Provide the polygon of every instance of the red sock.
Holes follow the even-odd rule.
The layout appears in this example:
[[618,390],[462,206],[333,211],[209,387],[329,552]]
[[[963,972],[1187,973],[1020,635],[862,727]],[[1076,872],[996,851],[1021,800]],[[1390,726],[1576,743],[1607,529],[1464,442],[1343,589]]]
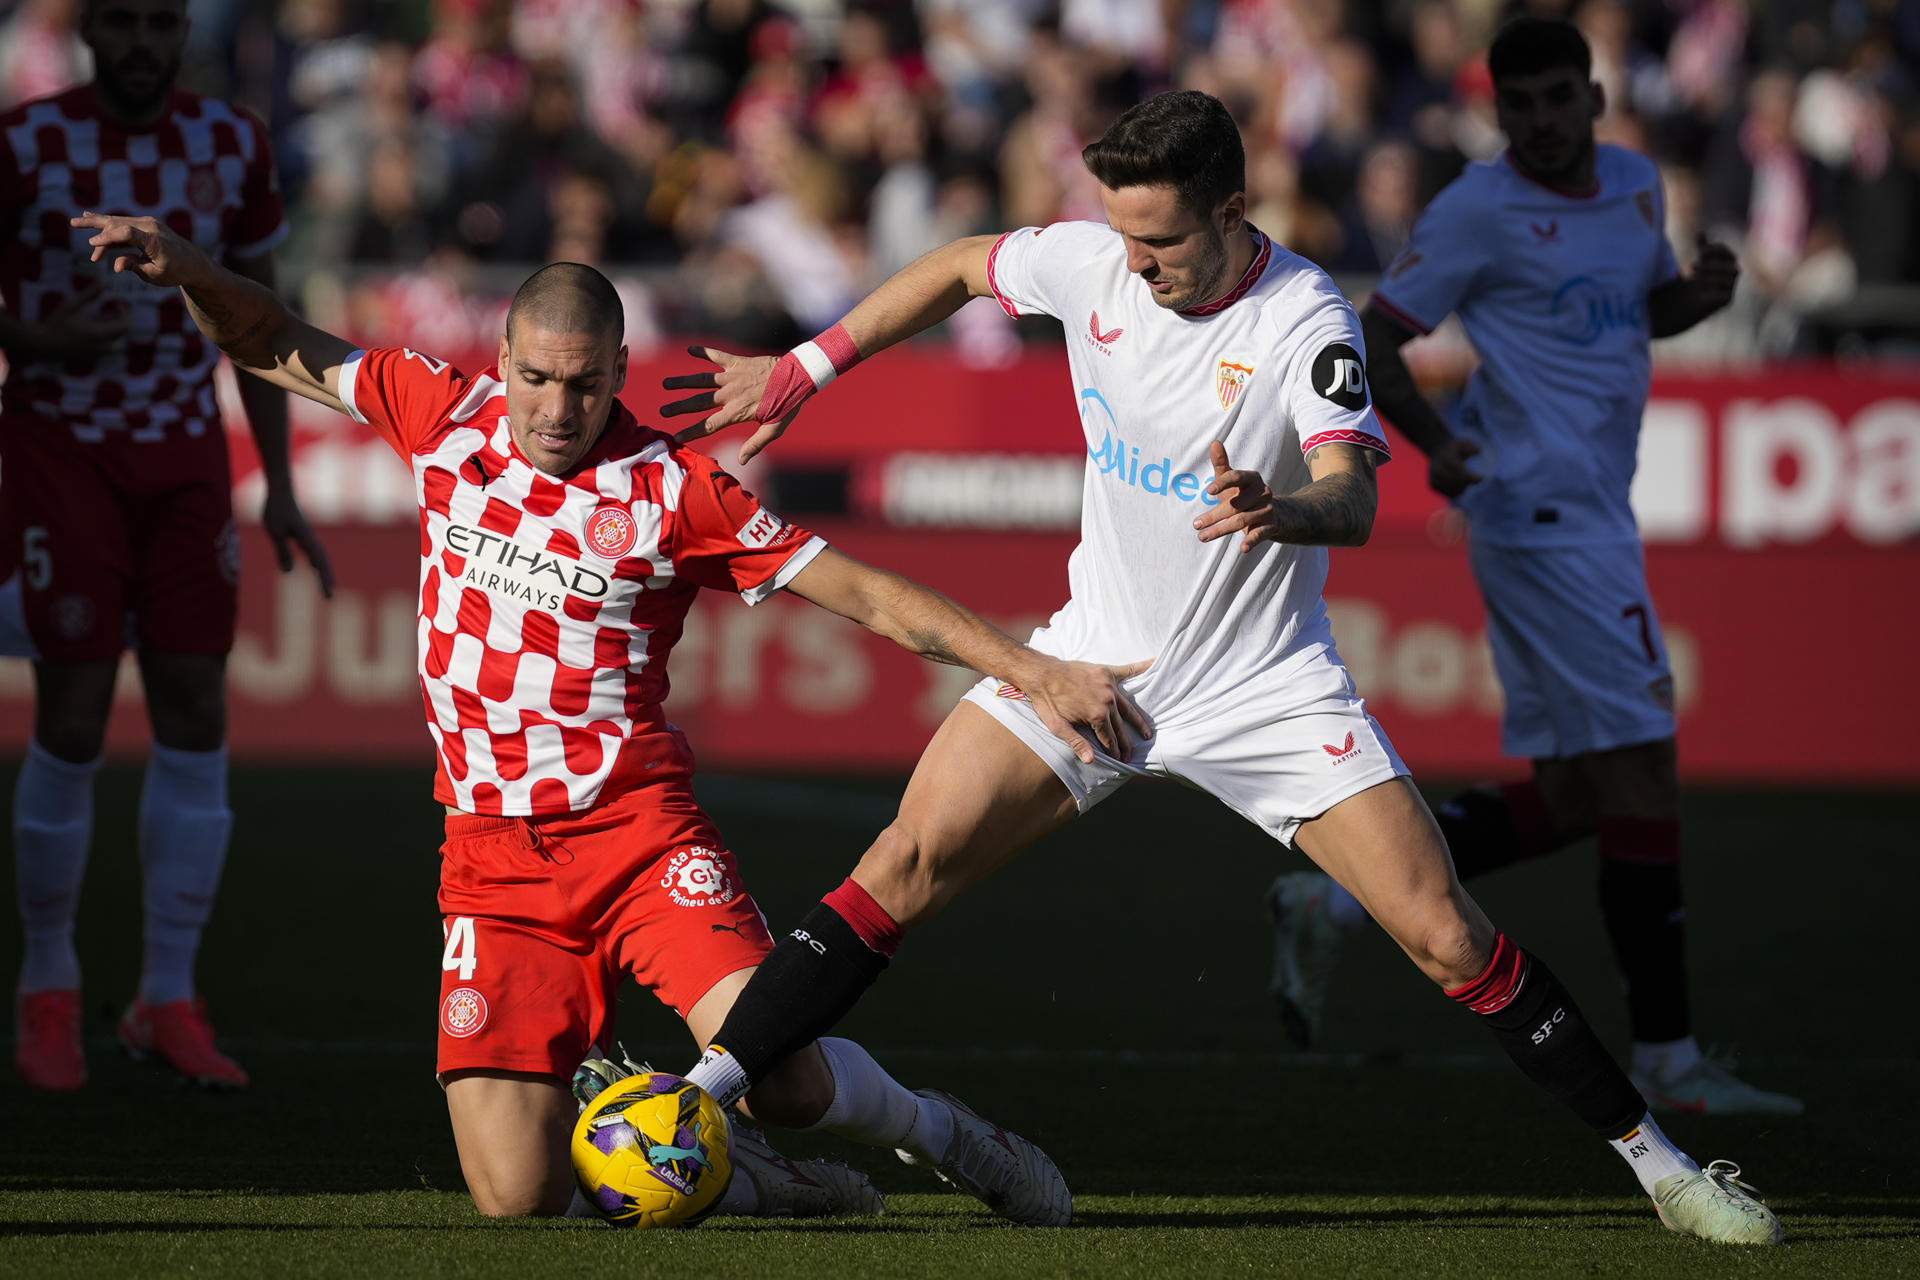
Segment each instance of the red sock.
[[903,932],[899,925],[861,885],[849,878],[823,898],[823,903],[842,917],[853,931],[870,950],[891,960],[903,938]]

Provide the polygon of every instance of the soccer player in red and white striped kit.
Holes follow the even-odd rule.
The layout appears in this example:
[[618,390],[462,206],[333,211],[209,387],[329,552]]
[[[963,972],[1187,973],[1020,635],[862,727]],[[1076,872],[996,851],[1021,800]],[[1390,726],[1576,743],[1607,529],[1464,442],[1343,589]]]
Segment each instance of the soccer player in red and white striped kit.
[[[591,267],[559,262],[534,273],[514,297],[495,368],[471,375],[404,347],[365,351],[292,318],[270,292],[225,269],[153,220],[81,215],[95,255],[154,285],[177,286],[202,329],[250,373],[350,416],[389,443],[412,470],[420,508],[419,676],[438,763],[435,796],[447,809],[439,894],[445,929],[438,1062],[460,1158],[477,1207],[497,1215],[565,1212],[576,1193],[567,1142],[575,1111],[568,1078],[610,1036],[615,987],[629,973],[708,1041],[773,944],[734,857],[692,793],[692,750],[665,715],[667,658],[701,587],[758,602],[782,589],[855,621],[916,653],[1020,683],[1037,715],[1086,760],[1148,726],[1119,683],[1142,668],[1057,660],[1032,651],[936,593],[853,560],[767,510],[710,459],[639,423],[615,398],[626,380],[623,309],[611,284]],[[854,1042],[832,1037],[804,1047],[745,1096],[754,1117],[911,1153],[1003,1216],[1036,1226],[1064,1223],[1071,1209],[1065,1182],[1043,1151],[938,1092],[909,1093]],[[812,1161],[802,1172],[769,1151],[743,1163],[735,1130],[736,1175],[719,1211],[766,1215],[875,1209],[879,1199],[860,1174]],[[821,1181],[838,1183],[835,1195],[802,1195]]]
[[[79,29],[94,58],[93,82],[0,114],[0,338],[9,366],[0,418],[0,613],[25,626],[0,626],[35,663],[35,732],[17,781],[12,812],[18,901],[27,945],[17,991],[15,1065],[28,1085],[51,1092],[79,1089],[86,1079],[75,919],[92,833],[92,791],[123,647],[136,647],[153,736],[139,810],[139,849],[144,891],[144,960],[139,990],[118,1027],[122,1044],[210,1087],[244,1088],[247,1072],[219,1050],[193,978],[197,949],[223,873],[232,821],[227,799],[224,664],[234,639],[239,563],[226,444],[212,379],[221,353],[197,331],[181,301],[103,271],[67,220],[80,205],[157,218],[236,271],[271,286],[274,249],[288,230],[264,126],[243,109],[173,88],[188,28],[184,0],[88,0]],[[296,502],[288,464],[286,394],[266,384],[242,379],[242,403],[262,460],[268,490],[262,519],[286,570],[298,545],[330,592],[331,569]]]

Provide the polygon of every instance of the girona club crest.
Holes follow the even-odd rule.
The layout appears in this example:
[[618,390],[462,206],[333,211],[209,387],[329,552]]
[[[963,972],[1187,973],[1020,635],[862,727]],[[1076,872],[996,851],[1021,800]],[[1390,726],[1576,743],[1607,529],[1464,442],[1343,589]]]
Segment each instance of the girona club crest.
[[486,1024],[489,1011],[488,1004],[483,994],[473,987],[463,986],[450,992],[443,1003],[442,1020],[443,1030],[452,1038],[468,1038],[480,1032]]
[[585,528],[587,545],[595,554],[608,559],[618,559],[630,553],[638,542],[638,522],[626,507],[608,504],[597,508],[588,518]]
[[187,178],[186,193],[188,201],[197,212],[209,215],[220,207],[223,194],[219,176],[213,168],[206,166],[195,166]]
[[1216,375],[1216,389],[1219,401],[1223,409],[1231,409],[1241,395],[1254,372],[1254,365],[1225,358],[1221,358],[1218,364]]

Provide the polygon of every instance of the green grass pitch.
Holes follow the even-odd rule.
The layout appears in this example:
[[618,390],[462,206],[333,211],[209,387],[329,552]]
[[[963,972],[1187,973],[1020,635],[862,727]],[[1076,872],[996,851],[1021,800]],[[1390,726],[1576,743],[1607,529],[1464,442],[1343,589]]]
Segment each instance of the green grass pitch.
[[[1011,1228],[882,1153],[791,1135],[781,1145],[865,1167],[891,1199],[883,1219],[788,1224],[716,1220],[690,1233],[621,1233],[595,1223],[488,1223],[467,1204],[431,1067],[441,937],[433,897],[438,820],[423,771],[283,767],[235,773],[236,845],[200,970],[223,1033],[256,1078],[247,1095],[192,1094],[112,1051],[110,1025],[138,970],[138,870],[132,847],[137,768],[106,770],[82,920],[93,1081],[75,1098],[32,1097],[8,1075],[0,1085],[0,1274],[805,1276],[1518,1275],[1920,1275],[1920,1180],[1913,1175],[1920,1054],[1907,939],[1920,881],[1913,794],[1711,791],[1690,793],[1688,866],[1697,1018],[1704,1040],[1735,1053],[1756,1081],[1804,1095],[1808,1117],[1786,1122],[1675,1119],[1667,1127],[1698,1156],[1735,1158],[1787,1221],[1789,1245],[1769,1252],[1716,1249],[1663,1232],[1621,1162],[1518,1080],[1470,1018],[1438,998],[1378,934],[1356,937],[1338,980],[1325,1054],[1287,1054],[1264,994],[1268,942],[1260,894],[1275,869],[1299,865],[1204,798],[1170,786],[1134,786],[922,930],[846,1027],[910,1085],[939,1084],[1043,1143],[1077,1190],[1076,1226],[1052,1233]],[[791,919],[841,877],[887,814],[898,784],[717,777],[702,788],[772,920]],[[1551,960],[1613,1043],[1625,1041],[1624,1017],[1593,901],[1590,848],[1476,885],[1495,920]],[[693,1047],[671,1018],[630,989],[621,1012],[627,1047],[667,1068],[686,1066]],[[0,958],[18,953],[12,912],[0,919]]]

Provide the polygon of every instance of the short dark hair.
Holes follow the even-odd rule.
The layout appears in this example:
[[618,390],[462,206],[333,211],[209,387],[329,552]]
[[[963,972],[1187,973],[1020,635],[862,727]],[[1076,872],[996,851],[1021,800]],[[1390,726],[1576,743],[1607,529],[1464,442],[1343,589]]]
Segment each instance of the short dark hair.
[[612,337],[616,345],[625,337],[624,308],[612,283],[594,267],[574,262],[555,262],[533,273],[517,290],[509,307],[506,324],[507,341],[512,342],[516,320],[525,320],[557,333],[589,333]]
[[1082,160],[1097,179],[1109,189],[1143,185],[1173,186],[1187,208],[1206,214],[1246,186],[1244,148],[1239,129],[1224,104],[1208,94],[1190,89],[1160,93],[1126,110],[1101,137],[1083,148]]
[[1584,36],[1574,24],[1563,19],[1522,16],[1510,21],[1499,30],[1489,50],[1488,60],[1490,76],[1496,85],[1510,78],[1529,76],[1562,69],[1573,69],[1584,79],[1590,77],[1592,63],[1591,50]]

